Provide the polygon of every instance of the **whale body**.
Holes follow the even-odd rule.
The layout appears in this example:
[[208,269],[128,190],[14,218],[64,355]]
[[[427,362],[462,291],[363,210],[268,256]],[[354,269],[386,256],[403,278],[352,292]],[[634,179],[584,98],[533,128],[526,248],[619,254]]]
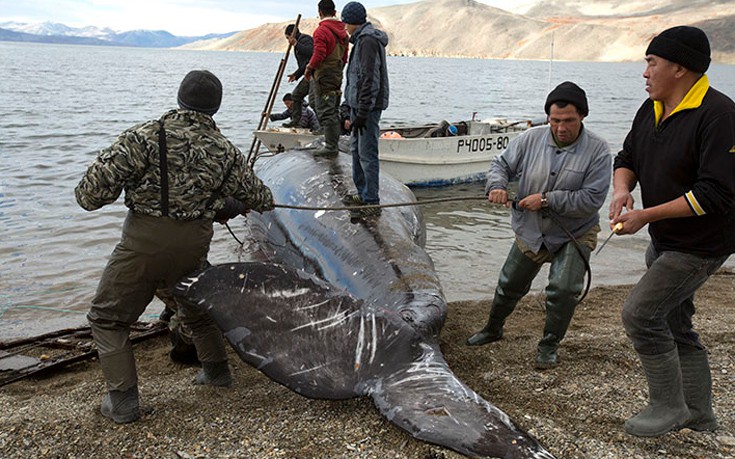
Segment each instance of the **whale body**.
[[[248,244],[253,261],[213,266],[180,281],[175,293],[205,309],[218,325],[241,359],[277,382],[306,397],[325,399],[343,399],[369,395],[383,416],[418,439],[447,447],[465,455],[511,459],[554,459],[537,440],[517,426],[509,416],[474,392],[454,375],[440,351],[438,337],[447,315],[447,304],[432,261],[424,249],[425,230],[419,206],[384,207],[382,215],[364,220],[352,220],[348,210],[323,211],[280,208],[261,214],[252,212],[247,216]],[[256,173],[271,188],[277,204],[325,208],[344,207],[341,200],[352,188],[350,157],[341,154],[336,158],[314,158],[309,151],[289,151],[258,162]],[[408,188],[386,174],[381,174],[380,191],[382,204],[412,202],[416,199]]]

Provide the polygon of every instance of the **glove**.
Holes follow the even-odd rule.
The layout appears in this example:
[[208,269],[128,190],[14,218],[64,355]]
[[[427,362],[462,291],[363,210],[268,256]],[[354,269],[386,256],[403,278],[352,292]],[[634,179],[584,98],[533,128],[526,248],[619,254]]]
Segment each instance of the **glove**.
[[358,115],[353,119],[351,124],[352,132],[357,134],[362,135],[366,126],[367,117],[362,115]]
[[219,223],[224,224],[230,219],[237,217],[239,215],[245,215],[249,209],[245,205],[245,204],[231,197],[226,197],[225,200],[224,206],[216,211],[213,220]]

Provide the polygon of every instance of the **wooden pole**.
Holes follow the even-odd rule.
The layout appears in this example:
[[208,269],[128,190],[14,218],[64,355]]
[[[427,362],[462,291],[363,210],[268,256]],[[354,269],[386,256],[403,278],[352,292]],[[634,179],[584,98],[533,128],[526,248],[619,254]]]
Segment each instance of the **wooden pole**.
[[[281,60],[277,71],[267,100],[258,125],[257,130],[262,130],[266,128],[275,100],[281,80],[285,71],[286,64],[292,47],[290,40],[284,56]],[[254,136],[247,158],[247,161],[252,168],[257,158],[261,144],[261,141]],[[299,14],[295,22],[295,26],[290,37],[295,38],[301,18],[301,14]]]

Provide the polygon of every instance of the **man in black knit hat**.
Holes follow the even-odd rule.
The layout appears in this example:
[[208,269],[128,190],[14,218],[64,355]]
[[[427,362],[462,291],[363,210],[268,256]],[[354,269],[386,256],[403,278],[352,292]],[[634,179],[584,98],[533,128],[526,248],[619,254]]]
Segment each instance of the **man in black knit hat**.
[[[624,423],[626,432],[637,436],[652,437],[685,427],[699,431],[714,431],[718,426],[712,407],[711,374],[706,350],[693,328],[694,294],[735,250],[735,107],[730,98],[711,87],[705,73],[710,63],[710,45],[705,33],[696,27],[678,26],[663,31],[652,40],[646,52],[647,65],[643,75],[649,97],[638,110],[623,146],[614,161],[613,197],[609,214],[611,228],[620,222],[624,226],[617,234],[634,234],[647,224],[651,240],[645,256],[648,269],[626,299],[622,315],[623,325],[640,359],[648,383],[649,401],[644,410]],[[635,208],[631,191],[640,183],[642,209]]]
[[[170,290],[180,278],[195,271],[205,263],[213,233],[212,222],[249,210],[265,211],[273,208],[272,193],[253,173],[242,154],[218,129],[212,117],[219,109],[222,96],[222,85],[216,76],[204,69],[188,72],[180,84],[177,100],[180,108],[168,111],[159,119],[142,123],[123,132],[111,146],[100,151],[75,189],[76,200],[83,209],[91,211],[112,203],[125,191],[125,204],[129,209],[122,231],[122,235],[105,268],[87,316],[91,327],[108,392],[101,403],[101,414],[117,423],[133,422],[140,418],[136,365],[129,336],[131,326],[141,315],[159,287],[164,286]],[[203,368],[194,381],[198,384],[229,386],[232,382],[221,332],[206,314],[181,302],[178,313],[190,332]],[[228,198],[233,198],[240,204],[235,210],[222,213]]]
[[585,269],[600,232],[599,210],[603,205],[610,185],[611,161],[608,142],[584,127],[583,121],[589,112],[585,91],[574,83],[568,81],[560,84],[549,93],[544,107],[550,125],[529,129],[511,141],[506,149],[491,162],[485,191],[490,202],[510,207],[508,187],[511,180],[519,176],[517,193],[510,217],[516,238],[501,269],[486,325],[466,341],[469,346],[484,345],[502,339],[504,332],[504,324],[522,297],[527,294],[543,264],[550,263],[545,305],[546,317],[534,364],[537,369],[551,369],[559,364],[558,350],[571,322],[584,285]]

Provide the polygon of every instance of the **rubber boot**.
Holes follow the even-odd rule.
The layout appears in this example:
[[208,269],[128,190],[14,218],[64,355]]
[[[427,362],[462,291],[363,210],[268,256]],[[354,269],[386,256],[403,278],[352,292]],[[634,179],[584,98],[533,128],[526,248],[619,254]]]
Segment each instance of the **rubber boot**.
[[141,418],[139,406],[139,395],[137,386],[134,386],[124,391],[113,390],[108,392],[103,399],[101,406],[101,414],[106,417],[111,419],[116,423],[120,424],[133,422]]
[[180,326],[173,329],[169,330],[169,334],[172,347],[169,353],[170,359],[175,363],[183,365],[196,365],[200,364],[197,353],[196,348],[190,338],[181,332]]
[[322,127],[324,131],[324,146],[314,151],[313,155],[316,157],[336,157],[339,151],[338,148],[340,129],[338,120],[329,120],[329,122],[324,124]]
[[228,363],[226,360],[221,362],[202,362],[202,370],[197,375],[194,383],[202,385],[210,385],[222,387],[230,387],[232,384],[232,379]]
[[706,350],[690,348],[685,349],[679,348],[678,353],[681,369],[684,397],[692,419],[684,426],[696,431],[716,431],[718,424],[712,406],[712,383],[711,372]]
[[515,305],[511,306],[504,304],[500,305],[494,300],[491,308],[491,312],[487,323],[485,327],[467,339],[466,345],[471,346],[479,346],[491,343],[500,340],[503,336],[503,327],[505,322],[505,318],[513,311]]
[[558,366],[558,356],[557,352],[560,340],[558,336],[552,333],[545,333],[543,337],[540,341],[537,347],[537,352],[535,360],[535,368],[540,369],[549,369]]
[[[535,369],[550,369],[559,365],[558,346],[565,336],[574,314],[580,293],[583,287],[585,268],[585,262],[573,242],[569,242],[560,248],[553,256],[549,273],[549,283],[545,289],[546,297],[546,316],[543,335],[537,346],[537,352],[535,360]],[[589,249],[583,248],[585,256],[589,257]]]
[[496,288],[487,323],[484,328],[467,339],[466,346],[479,346],[500,340],[503,335],[503,328],[506,319],[513,311],[519,300],[529,291],[532,282],[542,266],[534,262],[524,255],[514,243],[499,275],[498,284]]
[[677,349],[665,353],[654,355],[639,355],[648,382],[649,392],[649,403],[640,413],[625,422],[625,431],[630,434],[641,437],[655,437],[681,428],[686,425],[690,418],[690,412],[685,401],[682,380],[682,375]]

